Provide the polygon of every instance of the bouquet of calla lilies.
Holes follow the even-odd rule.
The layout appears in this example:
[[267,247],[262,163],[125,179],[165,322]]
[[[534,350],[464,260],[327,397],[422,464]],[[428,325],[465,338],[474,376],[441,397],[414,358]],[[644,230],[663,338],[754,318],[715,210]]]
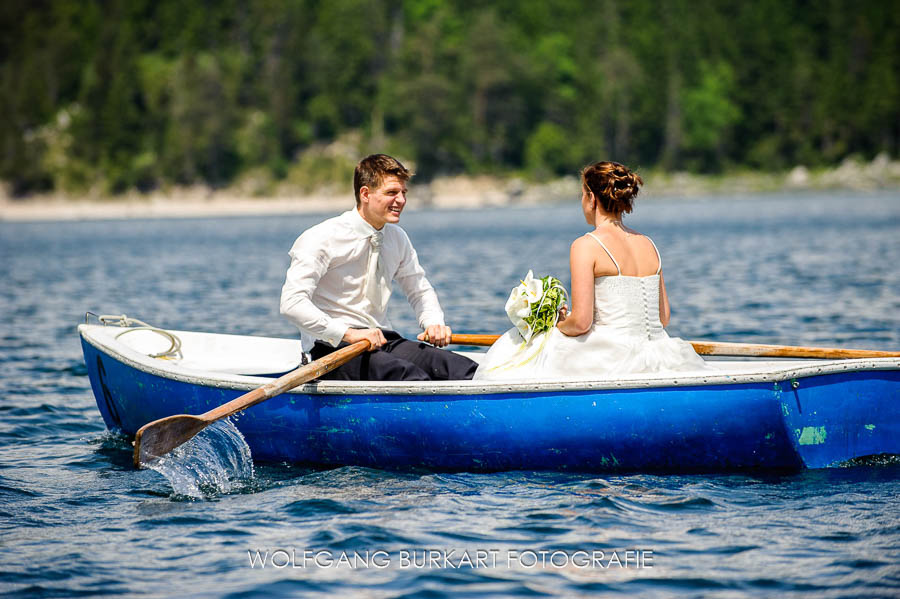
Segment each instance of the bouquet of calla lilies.
[[525,278],[517,287],[513,288],[505,307],[507,314],[526,342],[530,341],[535,335],[548,331],[556,325],[559,317],[559,311],[567,299],[567,292],[559,280],[551,276],[546,276],[542,278],[534,278],[533,273],[530,269]]

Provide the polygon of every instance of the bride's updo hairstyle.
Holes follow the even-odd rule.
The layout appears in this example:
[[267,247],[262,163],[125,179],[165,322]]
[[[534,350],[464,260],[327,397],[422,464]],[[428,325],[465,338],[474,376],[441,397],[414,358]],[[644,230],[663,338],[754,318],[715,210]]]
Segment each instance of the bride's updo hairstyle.
[[643,182],[641,177],[623,165],[615,162],[603,161],[585,167],[581,172],[582,182],[585,187],[593,193],[605,211],[613,214],[630,213],[633,208],[633,200],[638,195],[639,189]]

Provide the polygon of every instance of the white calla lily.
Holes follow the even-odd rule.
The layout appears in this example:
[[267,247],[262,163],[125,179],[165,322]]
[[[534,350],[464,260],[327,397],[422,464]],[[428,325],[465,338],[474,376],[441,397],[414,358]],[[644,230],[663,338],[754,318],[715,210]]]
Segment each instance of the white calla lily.
[[520,320],[515,323],[515,326],[525,341],[527,341],[532,337],[533,332],[530,326],[523,320]]
[[512,290],[505,306],[505,310],[510,319],[514,321],[518,319],[524,318],[530,314],[529,304],[524,294],[524,290],[521,285]]
[[522,284],[524,287],[524,292],[529,304],[533,304],[539,302],[543,296],[543,281],[540,279],[534,279],[532,270],[529,270]]

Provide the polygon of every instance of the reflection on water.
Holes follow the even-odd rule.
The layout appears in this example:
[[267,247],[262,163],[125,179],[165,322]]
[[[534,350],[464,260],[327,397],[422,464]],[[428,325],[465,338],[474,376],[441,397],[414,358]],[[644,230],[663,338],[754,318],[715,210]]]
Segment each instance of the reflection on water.
[[246,488],[254,479],[254,468],[250,450],[243,436],[228,417],[208,426],[186,443],[176,448],[168,454],[149,463],[147,467],[163,475],[171,485],[175,496],[194,498],[212,497]]

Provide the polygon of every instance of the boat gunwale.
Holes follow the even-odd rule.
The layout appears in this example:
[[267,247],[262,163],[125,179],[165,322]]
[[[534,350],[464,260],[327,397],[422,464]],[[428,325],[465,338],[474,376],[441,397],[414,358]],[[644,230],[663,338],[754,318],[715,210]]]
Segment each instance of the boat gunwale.
[[[816,376],[862,371],[887,371],[900,369],[900,358],[869,358],[865,359],[816,360],[809,364],[797,365],[793,361],[783,369],[744,372],[739,374],[722,373],[649,376],[645,374],[613,379],[579,379],[517,382],[503,381],[472,381],[466,380],[422,382],[373,381],[316,381],[302,385],[286,392],[293,394],[332,395],[473,395],[477,396],[516,393],[590,391],[716,386],[746,384],[770,383]],[[154,359],[117,341],[116,348],[88,333],[92,330],[109,329],[109,325],[80,324],[77,328],[81,338],[99,351],[141,372],[185,383],[217,388],[240,390],[250,390],[270,382],[274,378],[189,369],[170,362],[164,367],[157,366]]]

